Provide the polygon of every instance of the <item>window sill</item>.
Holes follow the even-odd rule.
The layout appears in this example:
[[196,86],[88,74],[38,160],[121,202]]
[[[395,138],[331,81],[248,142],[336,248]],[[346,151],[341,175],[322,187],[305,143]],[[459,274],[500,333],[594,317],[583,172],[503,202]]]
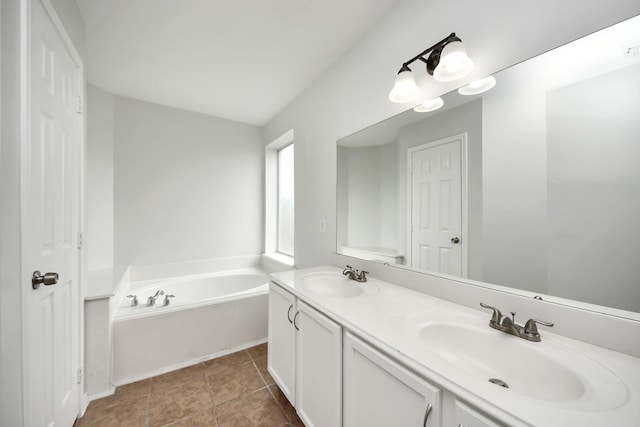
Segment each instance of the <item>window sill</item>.
[[287,267],[294,267],[294,258],[290,256],[279,253],[265,253],[264,256]]

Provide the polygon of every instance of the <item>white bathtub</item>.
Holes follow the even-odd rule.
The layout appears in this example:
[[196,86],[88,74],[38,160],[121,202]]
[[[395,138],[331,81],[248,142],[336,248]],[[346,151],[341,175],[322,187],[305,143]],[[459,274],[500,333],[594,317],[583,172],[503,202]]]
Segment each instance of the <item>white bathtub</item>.
[[[268,275],[259,269],[245,269],[134,283],[130,284],[125,295],[136,294],[139,302],[138,307],[131,307],[130,299],[124,298],[120,303],[113,319],[113,381],[116,386],[160,374],[266,341],[267,335],[268,285]],[[146,307],[148,297],[155,294],[159,289],[172,296],[169,306],[163,306],[164,296],[159,296],[154,307]]]
[[[245,269],[195,275],[159,280],[141,282],[130,284],[125,295],[136,295],[139,303],[136,307],[131,306],[131,300],[123,297],[113,320],[159,314],[169,311],[195,307],[251,295],[258,293],[265,293],[268,289],[268,275],[259,269]],[[164,294],[158,297],[154,306],[150,307],[146,305],[148,297],[156,294],[157,290],[162,290],[165,295],[173,295],[168,306],[163,306]]]

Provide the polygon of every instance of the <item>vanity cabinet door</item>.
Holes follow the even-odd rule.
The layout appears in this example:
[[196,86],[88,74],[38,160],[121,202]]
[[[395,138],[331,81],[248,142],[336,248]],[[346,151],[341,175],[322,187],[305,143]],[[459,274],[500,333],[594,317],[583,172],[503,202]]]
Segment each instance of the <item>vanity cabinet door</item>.
[[440,390],[407,370],[375,349],[349,333],[345,333],[344,342],[344,404],[343,411],[344,427],[385,427],[396,426],[439,427],[441,416],[441,394]]
[[297,331],[297,387],[296,406],[299,417],[307,427],[340,427],[342,423],[342,332],[341,326],[298,299],[298,306],[299,314],[296,319],[295,324]]
[[493,421],[461,402],[457,400],[455,402],[455,426],[460,427],[502,427],[502,425]]
[[293,325],[293,321],[297,311],[295,297],[291,294],[273,283],[270,283],[269,290],[268,331],[268,371],[292,405],[295,406],[295,384],[296,352],[296,331]]

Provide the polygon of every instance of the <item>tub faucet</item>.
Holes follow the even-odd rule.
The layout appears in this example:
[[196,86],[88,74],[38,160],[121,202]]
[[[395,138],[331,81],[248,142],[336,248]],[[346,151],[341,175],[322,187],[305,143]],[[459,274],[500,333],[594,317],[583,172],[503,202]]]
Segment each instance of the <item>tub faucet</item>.
[[537,329],[537,323],[548,327],[554,327],[553,323],[543,321],[535,319],[529,319],[524,326],[520,325],[515,322],[515,312],[511,312],[511,317],[502,314],[499,309],[496,308],[483,303],[479,304],[484,308],[491,309],[493,312],[492,316],[489,322],[489,326],[495,329],[524,339],[529,341],[538,342],[542,340]]
[[163,306],[168,306],[170,303],[170,298],[172,298],[176,296],[174,295],[165,294],[165,297],[163,302]]
[[370,273],[366,271],[360,271],[352,267],[347,265],[342,274],[347,276],[349,279],[354,280],[358,282],[366,282],[367,280],[366,274]]
[[147,300],[147,306],[154,306],[157,298],[161,295],[164,295],[164,291],[162,290],[158,290],[153,296],[149,296]]
[[138,304],[138,300],[137,295],[128,295],[125,297],[130,298],[131,298],[131,305],[132,307],[136,307]]

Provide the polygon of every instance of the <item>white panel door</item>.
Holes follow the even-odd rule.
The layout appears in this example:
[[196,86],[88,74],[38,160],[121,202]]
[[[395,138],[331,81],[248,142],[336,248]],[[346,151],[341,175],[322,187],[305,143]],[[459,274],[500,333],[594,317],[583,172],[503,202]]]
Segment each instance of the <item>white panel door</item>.
[[[22,228],[24,289],[23,290],[24,418],[26,426],[72,426],[79,411],[79,337],[80,305],[78,232],[79,216],[80,165],[82,153],[83,123],[82,115],[78,113],[78,98],[82,93],[82,66],[49,2],[44,0],[35,0],[25,3],[29,6],[28,83],[26,109],[28,132],[23,142],[22,163]],[[37,270],[43,273],[56,272],[59,276],[57,284],[32,288],[31,274]]]
[[405,369],[370,346],[349,333],[345,333],[344,346],[344,427],[379,427],[402,426],[439,427],[441,414],[441,394],[440,390]]
[[410,256],[411,267],[457,276],[463,276],[463,250],[462,219],[462,149],[463,135],[410,149],[409,152]]
[[340,326],[303,302],[298,300],[299,314],[293,325],[298,328],[297,347],[297,386],[296,409],[301,419],[307,427],[340,427],[342,419],[342,330]]
[[295,297],[291,294],[273,283],[270,283],[269,292],[268,327],[268,371],[283,393],[294,407],[296,403],[295,398],[296,340],[296,331],[293,325],[294,317],[297,313]]

